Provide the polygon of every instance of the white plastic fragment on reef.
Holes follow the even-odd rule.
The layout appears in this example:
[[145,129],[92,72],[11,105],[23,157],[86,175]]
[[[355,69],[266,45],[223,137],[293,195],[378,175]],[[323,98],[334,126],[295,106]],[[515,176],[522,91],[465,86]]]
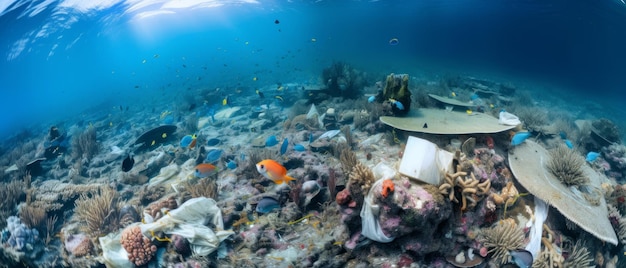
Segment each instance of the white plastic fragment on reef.
[[439,185],[443,177],[451,168],[454,155],[447,151],[438,148],[437,145],[431,142],[417,137],[409,136],[399,168],[399,173],[413,179],[434,185]]

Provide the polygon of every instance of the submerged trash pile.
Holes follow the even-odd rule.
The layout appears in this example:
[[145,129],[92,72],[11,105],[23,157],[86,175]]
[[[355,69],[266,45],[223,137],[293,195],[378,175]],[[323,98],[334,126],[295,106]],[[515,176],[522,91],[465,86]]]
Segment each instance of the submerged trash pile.
[[[338,80],[316,86],[285,84],[258,89],[249,97],[225,97],[221,104],[207,105],[211,100],[198,99],[192,110],[143,111],[132,117],[126,113],[107,117],[91,116],[75,123],[47,128],[44,135],[26,137],[0,160],[2,171],[0,217],[1,234],[0,261],[4,266],[137,267],[511,267],[617,267],[625,263],[626,222],[625,147],[614,139],[616,129],[606,122],[574,124],[573,115],[550,119],[554,126],[546,127],[548,120],[531,119],[524,109],[549,109],[527,104],[512,85],[466,77],[451,78],[438,82],[417,80],[406,74],[392,74],[360,93],[365,75],[342,63],[325,70],[325,76]],[[211,96],[215,93],[198,91],[197,96]],[[299,99],[302,87],[309,98]],[[280,98],[264,98],[275,92]],[[611,138],[599,138],[598,131]]]

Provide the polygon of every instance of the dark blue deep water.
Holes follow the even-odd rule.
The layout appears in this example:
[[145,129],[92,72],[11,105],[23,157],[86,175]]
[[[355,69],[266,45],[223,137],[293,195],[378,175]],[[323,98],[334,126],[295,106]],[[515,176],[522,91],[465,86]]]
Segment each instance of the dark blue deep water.
[[[563,97],[580,96],[597,101],[606,109],[606,116],[623,122],[626,79],[626,5],[619,0],[514,0],[326,1],[140,1],[91,0],[53,1],[20,1],[2,0],[0,4],[0,131],[4,137],[36,126],[62,123],[80,116],[83,111],[101,110],[104,115],[118,105],[147,110],[151,104],[170,101],[183,91],[198,88],[256,87],[281,82],[314,83],[318,80],[322,69],[335,61],[344,61],[371,73],[405,72],[462,73],[472,75],[487,74],[546,84],[563,89]],[[398,38],[398,45],[388,45],[391,38]]]

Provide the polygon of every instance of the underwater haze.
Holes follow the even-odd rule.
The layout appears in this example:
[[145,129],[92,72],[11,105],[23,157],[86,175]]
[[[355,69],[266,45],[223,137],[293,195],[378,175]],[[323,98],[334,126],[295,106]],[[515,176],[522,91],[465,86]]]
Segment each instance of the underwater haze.
[[[473,75],[487,73],[514,79],[544,83],[563,88],[565,93],[595,100],[607,108],[607,118],[625,111],[617,105],[624,101],[626,45],[626,5],[618,0],[576,1],[554,0],[520,0],[498,1],[475,0],[449,1],[261,1],[252,0],[232,1],[121,1],[109,0],[87,1],[18,1],[0,0],[2,87],[1,122],[3,136],[14,134],[41,124],[60,124],[88,109],[100,109],[103,114],[120,105],[135,111],[150,108],[151,104],[171,101],[172,97],[188,89],[250,87],[285,82],[316,83],[320,78],[321,70],[335,61],[343,61],[374,74],[397,72],[415,74],[419,71],[457,72]],[[397,45],[389,45],[392,38],[398,39]]]

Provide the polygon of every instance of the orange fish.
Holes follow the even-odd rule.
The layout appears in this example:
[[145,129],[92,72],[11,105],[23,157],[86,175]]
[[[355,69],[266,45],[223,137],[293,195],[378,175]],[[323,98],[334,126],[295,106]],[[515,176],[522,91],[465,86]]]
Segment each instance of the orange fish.
[[388,198],[387,197],[390,193],[394,192],[394,184],[392,180],[388,179],[387,179],[383,181],[383,182],[381,194],[384,198]]
[[203,164],[200,164],[195,167],[195,171],[194,175],[197,177],[202,178],[207,177],[217,172],[217,167],[211,164],[205,163],[201,163]]
[[287,169],[275,161],[270,159],[266,159],[256,164],[257,171],[267,178],[273,181],[277,184],[287,183],[295,179],[287,175]]

